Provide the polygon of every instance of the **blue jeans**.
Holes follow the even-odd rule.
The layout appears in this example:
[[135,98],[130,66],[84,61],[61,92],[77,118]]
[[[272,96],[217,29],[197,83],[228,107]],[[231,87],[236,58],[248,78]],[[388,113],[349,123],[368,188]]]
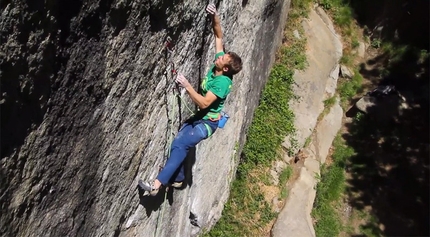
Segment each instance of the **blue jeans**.
[[185,179],[183,162],[186,157],[188,152],[190,148],[194,147],[201,141],[207,138],[209,133],[206,124],[212,129],[211,133],[214,133],[218,126],[218,121],[214,121],[206,120],[198,119],[200,120],[188,119],[183,125],[179,131],[171,145],[171,149],[170,156],[167,161],[164,167],[158,175],[157,178],[163,185],[167,185],[171,180],[178,181],[182,181]]

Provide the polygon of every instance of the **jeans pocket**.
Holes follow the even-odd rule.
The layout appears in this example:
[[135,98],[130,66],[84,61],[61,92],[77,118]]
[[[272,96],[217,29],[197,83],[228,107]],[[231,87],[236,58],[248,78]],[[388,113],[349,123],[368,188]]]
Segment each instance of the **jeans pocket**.
[[199,134],[201,137],[201,139],[205,139],[209,136],[207,135],[209,134],[205,124],[203,123],[198,123],[200,124],[196,125],[196,127],[195,127],[198,132],[199,130]]

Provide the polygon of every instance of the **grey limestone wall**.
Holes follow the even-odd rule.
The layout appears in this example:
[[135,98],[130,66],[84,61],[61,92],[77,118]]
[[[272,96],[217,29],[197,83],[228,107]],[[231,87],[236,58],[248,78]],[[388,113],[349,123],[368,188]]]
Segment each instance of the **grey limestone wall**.
[[[161,236],[195,236],[214,225],[219,218],[224,204],[228,197],[230,183],[233,178],[248,127],[274,59],[275,51],[280,44],[290,2],[286,0],[217,1],[225,37],[225,48],[241,55],[244,62],[244,70],[234,77],[234,86],[225,108],[231,117],[227,125],[197,147],[194,157],[188,158],[188,164],[193,164],[185,190],[169,190],[166,201],[163,193],[154,198],[143,197],[136,187],[138,179],[154,178],[159,167],[164,164],[171,135],[175,133],[183,120],[190,115],[184,105],[195,108],[182,90],[183,101],[178,101],[173,92],[174,85],[169,62],[174,62],[175,69],[185,75],[196,88],[214,56],[212,31],[204,9],[208,1],[88,0],[33,0],[1,1],[0,35],[1,97],[1,190],[0,236],[153,236],[156,231]],[[168,36],[175,42],[175,52],[169,56],[163,53],[163,44]]]

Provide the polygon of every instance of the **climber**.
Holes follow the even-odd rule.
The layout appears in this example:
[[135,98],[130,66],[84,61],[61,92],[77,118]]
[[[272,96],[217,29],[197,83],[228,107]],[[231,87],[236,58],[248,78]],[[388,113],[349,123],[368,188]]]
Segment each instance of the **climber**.
[[219,17],[216,8],[214,4],[209,4],[206,8],[206,13],[210,16],[215,37],[216,54],[214,63],[201,84],[201,95],[197,92],[183,75],[179,73],[175,81],[180,86],[184,88],[194,103],[199,107],[199,111],[192,117],[183,124],[171,145],[171,150],[170,155],[164,167],[153,182],[149,181],[145,182],[139,181],[139,186],[153,196],[155,196],[162,185],[165,186],[171,184],[172,187],[178,188],[182,187],[183,181],[185,180],[183,162],[187,154],[189,149],[195,146],[201,141],[212,135],[217,129],[219,120],[221,117],[220,113],[223,108],[227,96],[230,92],[232,84],[232,77],[242,69],[242,60],[236,53],[230,52],[225,53],[223,49],[222,36],[223,38]]

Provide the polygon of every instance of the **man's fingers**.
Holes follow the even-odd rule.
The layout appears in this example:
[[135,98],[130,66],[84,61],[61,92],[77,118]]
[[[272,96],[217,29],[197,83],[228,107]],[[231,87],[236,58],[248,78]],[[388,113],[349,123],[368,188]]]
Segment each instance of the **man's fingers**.
[[180,73],[179,73],[175,81],[177,82],[175,83],[181,84],[181,86],[184,81],[185,77]]
[[216,14],[216,8],[214,4],[209,4],[206,9],[207,12],[211,14]]

